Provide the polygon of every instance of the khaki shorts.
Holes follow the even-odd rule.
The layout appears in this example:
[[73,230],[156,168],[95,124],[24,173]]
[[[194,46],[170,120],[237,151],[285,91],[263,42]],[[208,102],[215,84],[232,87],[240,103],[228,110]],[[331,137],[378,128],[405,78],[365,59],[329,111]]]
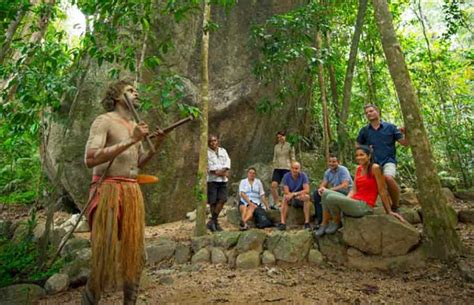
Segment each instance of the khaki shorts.
[[382,170],[383,170],[383,174],[384,176],[388,176],[395,177],[396,175],[397,170],[396,169],[396,164],[394,163],[386,163],[385,165],[384,163]]

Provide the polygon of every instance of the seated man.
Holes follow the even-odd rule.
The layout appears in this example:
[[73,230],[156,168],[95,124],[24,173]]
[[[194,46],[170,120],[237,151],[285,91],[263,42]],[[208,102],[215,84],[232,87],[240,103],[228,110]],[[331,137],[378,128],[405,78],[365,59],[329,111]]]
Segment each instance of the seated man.
[[256,177],[256,169],[252,167],[247,170],[247,178],[240,181],[239,192],[241,198],[239,204],[239,208],[242,218],[242,222],[240,228],[241,231],[244,231],[248,229],[247,221],[252,220],[254,211],[257,207],[268,208],[268,203],[265,197],[265,194],[262,182]]
[[309,185],[309,181],[307,175],[303,172],[301,172],[301,167],[300,163],[295,161],[291,165],[290,172],[285,174],[283,178],[284,190],[284,199],[281,208],[281,223],[276,227],[280,230],[286,230],[286,222],[288,207],[289,205],[300,208],[303,207],[304,215],[304,229],[311,229],[310,222],[310,207],[311,203],[309,193],[310,192]]
[[352,179],[348,170],[345,166],[340,165],[337,156],[333,154],[331,154],[328,161],[328,166],[329,168],[325,171],[323,180],[319,186],[318,190],[314,191],[312,198],[313,199],[316,215],[315,213],[315,218],[317,222],[316,225],[321,224],[323,217],[323,212],[321,204],[321,196],[325,189],[329,189],[347,195],[351,189],[353,183]]

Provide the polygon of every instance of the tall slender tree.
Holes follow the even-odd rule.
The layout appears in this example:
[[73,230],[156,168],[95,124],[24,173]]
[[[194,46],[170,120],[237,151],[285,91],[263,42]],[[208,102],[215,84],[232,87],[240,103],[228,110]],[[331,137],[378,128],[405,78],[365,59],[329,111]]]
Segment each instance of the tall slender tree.
[[329,122],[329,115],[327,106],[326,85],[325,87],[324,72],[321,53],[322,43],[321,33],[322,32],[318,31],[316,37],[316,43],[315,45],[319,55],[319,61],[317,67],[318,81],[320,90],[322,107],[323,113],[323,136],[324,148],[326,160],[329,160],[329,145],[330,141]]
[[354,32],[351,44],[350,52],[345,77],[343,91],[343,98],[340,116],[340,123],[338,126],[339,159],[343,162],[347,154],[348,134],[346,124],[347,124],[350,104],[354,70],[356,64],[358,47],[367,8],[367,4],[368,0],[359,0],[358,10]]
[[200,136],[199,164],[198,167],[198,178],[196,208],[196,219],[195,236],[201,236],[206,233],[205,222],[205,209],[207,202],[207,177],[208,157],[207,153],[208,149],[208,119],[209,97],[209,83],[208,62],[209,40],[209,33],[210,13],[211,7],[209,1],[205,0],[203,6],[202,40],[201,51],[201,100],[200,107],[201,113]]
[[391,12],[386,0],[372,0],[375,12],[375,18],[381,37],[382,44],[391,77],[397,91],[408,138],[412,151],[416,169],[417,184],[419,189],[419,199],[422,206],[424,218],[423,226],[426,239],[425,244],[428,255],[442,259],[448,259],[459,254],[462,245],[455,229],[456,215],[452,209],[447,205],[447,200],[441,189],[441,184],[433,160],[431,148],[421,114],[417,95],[411,81],[402,51],[394,29]]

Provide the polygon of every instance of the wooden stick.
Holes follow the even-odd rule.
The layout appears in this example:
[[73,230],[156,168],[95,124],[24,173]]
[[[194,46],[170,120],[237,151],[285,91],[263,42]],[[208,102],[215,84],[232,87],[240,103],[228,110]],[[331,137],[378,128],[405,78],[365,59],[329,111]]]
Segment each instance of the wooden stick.
[[[51,268],[54,263],[59,255],[61,251],[79,224],[85,212],[89,207],[92,201],[96,195],[98,190],[103,182],[109,169],[111,166],[115,158],[114,157],[109,163],[103,174],[97,182],[93,194],[89,198],[88,202],[84,208],[81,212],[78,219],[72,228],[65,236],[62,242],[59,246],[52,260],[48,266],[48,269]],[[90,223],[89,226],[91,225]]]
[[[126,103],[134,118],[137,123],[141,122],[141,120],[133,104],[128,98],[127,94],[125,92],[124,95]],[[150,150],[154,153],[156,152],[155,146],[154,145],[151,141],[149,136],[147,134],[146,138],[147,142],[149,145]]]
[[[193,120],[193,118],[192,116],[188,116],[188,117],[182,119],[178,121],[163,129],[162,132],[165,134],[167,134],[176,128],[188,122]],[[155,131],[148,136],[151,138],[153,138],[157,136],[158,131]]]

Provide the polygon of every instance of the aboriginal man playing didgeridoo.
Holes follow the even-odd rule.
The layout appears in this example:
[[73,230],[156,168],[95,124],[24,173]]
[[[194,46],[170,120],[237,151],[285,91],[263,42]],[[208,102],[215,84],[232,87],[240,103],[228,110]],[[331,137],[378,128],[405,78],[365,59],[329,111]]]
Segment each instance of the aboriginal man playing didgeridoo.
[[[144,243],[145,212],[142,194],[137,180],[138,170],[152,157],[152,152],[145,153],[141,141],[149,134],[148,126],[142,122],[136,123],[133,119],[133,107],[139,105],[138,93],[135,87],[130,83],[122,80],[110,85],[102,102],[107,113],[98,116],[94,121],[91,127],[85,153],[85,162],[88,168],[93,168],[93,176],[91,188],[91,202],[87,209],[88,220],[91,227],[92,259],[91,273],[85,290],[82,297],[82,304],[98,304],[103,291],[110,288],[115,289],[120,286],[123,290],[123,304],[135,304],[137,299],[140,277],[145,262]],[[154,145],[156,149],[164,139],[164,133],[158,133]],[[105,176],[101,184],[97,183],[105,172]]]

